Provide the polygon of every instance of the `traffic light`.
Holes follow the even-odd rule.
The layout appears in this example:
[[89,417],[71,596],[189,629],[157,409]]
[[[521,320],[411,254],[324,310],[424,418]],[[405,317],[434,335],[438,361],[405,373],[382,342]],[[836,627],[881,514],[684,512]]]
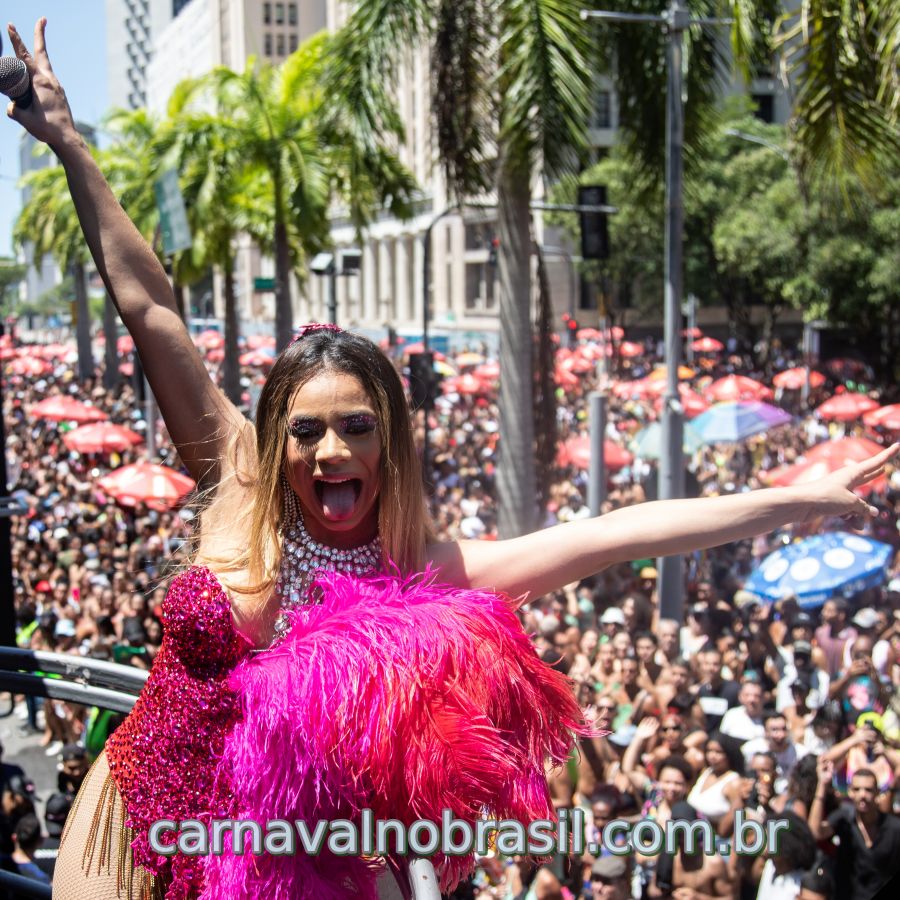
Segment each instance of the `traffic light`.
[[[607,214],[603,212],[580,212],[580,221],[582,252],[582,259],[587,260],[606,260],[609,256],[609,239],[607,221]],[[607,190],[605,185],[578,186],[578,206],[607,206]]]
[[569,346],[575,346],[577,342],[577,332],[579,329],[579,324],[577,320],[568,313],[565,313],[561,316],[565,325]]
[[432,406],[439,392],[443,376],[433,370],[434,356],[433,351],[409,354],[409,377],[411,402],[414,409],[419,409],[425,405],[428,400]]
[[488,263],[491,267],[496,267],[497,261],[498,249],[500,245],[500,239],[497,237],[493,237],[490,243]]

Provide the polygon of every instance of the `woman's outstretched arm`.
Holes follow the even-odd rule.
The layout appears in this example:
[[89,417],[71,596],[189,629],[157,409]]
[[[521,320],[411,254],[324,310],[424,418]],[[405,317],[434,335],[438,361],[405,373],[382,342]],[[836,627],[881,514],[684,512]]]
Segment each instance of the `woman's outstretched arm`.
[[852,490],[879,476],[890,458],[900,449],[898,443],[867,460],[849,465],[816,482],[801,486],[762,489],[741,494],[708,498],[648,502],[616,510],[603,516],[563,524],[516,538],[493,542],[467,541],[436,544],[429,547],[429,555],[447,581],[465,587],[493,589],[515,598],[526,594],[535,598],[595,573],[611,565],[640,558],[682,554],[717,546],[768,532],[788,524],[807,521],[821,516],[870,515],[878,512]]
[[236,432],[246,421],[211,380],[177,310],[174,295],[163,267],[115,198],[76,127],[64,92],[52,70],[44,39],[46,19],[40,19],[35,28],[33,57],[12,25],[8,31],[17,56],[25,62],[31,76],[34,99],[30,107],[22,110],[11,103],[6,113],[54,151],[64,167],[75,208],[94,262],[135,344],[169,432],[185,465],[195,480],[211,484],[219,477],[219,464]]

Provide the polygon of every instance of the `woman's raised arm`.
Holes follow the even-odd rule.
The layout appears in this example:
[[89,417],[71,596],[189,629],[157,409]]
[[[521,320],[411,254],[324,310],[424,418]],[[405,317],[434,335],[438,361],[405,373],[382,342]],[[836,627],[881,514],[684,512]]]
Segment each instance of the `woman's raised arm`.
[[896,444],[866,461],[851,464],[816,482],[801,486],[762,489],[735,495],[698,499],[655,501],[619,509],[604,516],[570,522],[519,537],[496,542],[466,541],[430,545],[429,557],[441,570],[441,576],[450,583],[473,588],[489,588],[516,598],[526,594],[534,598],[580,580],[611,565],[640,558],[684,554],[767,533],[786,524],[807,521],[821,516],[872,515],[878,512],[852,490],[879,476],[900,445]]
[[212,382],[177,310],[174,295],[163,267],[115,198],[76,127],[64,92],[52,70],[43,38],[47,19],[40,19],[35,28],[33,57],[12,25],[8,29],[16,54],[29,68],[34,99],[30,107],[21,109],[11,102],[6,113],[54,151],[64,167],[76,211],[94,262],[135,343],[167,428],[185,465],[195,480],[209,484],[217,482],[220,462],[230,441],[246,422],[238,410]]

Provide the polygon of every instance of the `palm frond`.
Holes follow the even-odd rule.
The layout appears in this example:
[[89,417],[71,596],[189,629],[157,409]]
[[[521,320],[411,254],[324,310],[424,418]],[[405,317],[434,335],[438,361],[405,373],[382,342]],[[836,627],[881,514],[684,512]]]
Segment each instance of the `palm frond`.
[[794,111],[790,122],[801,165],[811,178],[822,183],[846,183],[855,176],[872,188],[877,184],[879,165],[885,155],[900,153],[900,132],[889,86],[884,83],[885,63],[879,52],[879,45],[892,39],[879,31],[882,22],[866,2],[853,4],[835,0],[804,0],[802,6],[779,21],[775,42],[782,52],[782,77],[794,94]]
[[581,0],[510,0],[502,5],[503,26],[500,41],[500,64],[497,83],[501,101],[500,142],[513,165],[528,170],[540,159],[551,178],[574,167],[576,160],[574,153],[585,146],[591,91],[591,81],[589,65],[590,43],[587,30],[580,19]]

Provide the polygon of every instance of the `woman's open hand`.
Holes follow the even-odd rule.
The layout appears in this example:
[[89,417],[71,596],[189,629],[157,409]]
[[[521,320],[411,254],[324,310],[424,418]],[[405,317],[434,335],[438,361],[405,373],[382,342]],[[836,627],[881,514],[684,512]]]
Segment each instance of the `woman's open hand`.
[[865,461],[851,463],[815,482],[793,488],[798,494],[802,493],[804,510],[795,521],[804,522],[822,516],[845,516],[849,515],[878,516],[878,510],[852,491],[884,474],[886,463],[900,451],[900,443],[896,443]]
[[36,24],[34,34],[34,56],[28,50],[13,24],[8,24],[8,33],[17,57],[25,63],[31,80],[33,99],[31,105],[23,109],[11,101],[7,108],[7,115],[19,123],[36,138],[55,148],[66,140],[78,135],[65,93],[52,70],[45,43],[46,18],[41,17]]

